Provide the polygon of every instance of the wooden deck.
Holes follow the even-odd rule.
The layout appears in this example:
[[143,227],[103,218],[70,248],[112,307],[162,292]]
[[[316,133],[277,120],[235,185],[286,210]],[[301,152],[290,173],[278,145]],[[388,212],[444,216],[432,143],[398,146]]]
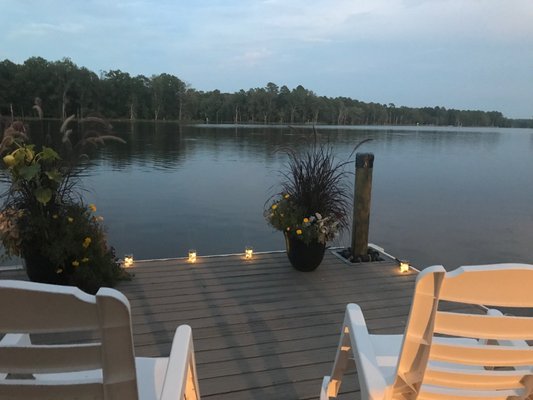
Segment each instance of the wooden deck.
[[[193,265],[181,260],[138,262],[131,271],[136,275],[131,281],[121,283],[117,288],[125,294],[131,302],[134,338],[137,356],[168,356],[174,331],[180,323],[192,326],[201,394],[203,399],[318,399],[322,377],[330,371],[335,353],[346,304],[352,301],[361,304],[371,333],[401,333],[404,328],[410,304],[416,273],[400,274],[396,265],[390,262],[354,265],[348,265],[328,252],[320,269],[310,273],[297,272],[290,266],[284,252],[255,255],[253,261],[246,261],[240,256],[201,258]],[[357,377],[353,373],[343,383],[341,398],[359,399]],[[13,272],[0,273],[0,279],[12,279]]]
[[[244,261],[240,256],[200,258],[194,266],[183,260],[176,261],[136,263],[134,280],[120,284],[119,289],[125,293],[132,305],[134,340],[138,355],[154,356],[168,354],[174,329],[180,324],[186,323],[192,326],[202,398],[209,399],[318,399],[322,376],[329,373],[335,353],[346,303],[358,302],[365,312],[370,329],[376,332],[398,333],[403,331],[413,289],[415,274],[399,275],[396,265],[388,262],[348,266],[329,252],[318,270],[311,273],[304,273],[294,270],[283,253],[255,255],[253,261]],[[359,398],[357,379],[354,375],[343,384],[343,392],[351,393],[350,398]]]

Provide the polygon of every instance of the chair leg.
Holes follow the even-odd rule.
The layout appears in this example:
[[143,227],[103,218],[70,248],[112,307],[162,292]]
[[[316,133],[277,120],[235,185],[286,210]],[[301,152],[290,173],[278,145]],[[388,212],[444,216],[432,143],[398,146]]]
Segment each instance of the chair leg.
[[176,331],[168,361],[168,365],[162,390],[160,400],[200,400],[200,395],[196,367],[193,341],[191,328],[187,325],[181,325]]
[[196,369],[194,350],[191,342],[191,349],[189,354],[187,378],[184,396],[185,400],[200,400],[200,396],[198,380]]
[[324,378],[322,391],[326,390],[324,399],[328,399],[331,397],[337,397],[342,381],[343,375],[349,370],[355,366],[353,360],[350,356],[352,349],[348,325],[344,323],[338,347],[336,354],[331,376]]
[[329,400],[328,392],[328,388],[330,381],[330,376],[324,376],[322,383],[322,385],[320,395],[320,400]]

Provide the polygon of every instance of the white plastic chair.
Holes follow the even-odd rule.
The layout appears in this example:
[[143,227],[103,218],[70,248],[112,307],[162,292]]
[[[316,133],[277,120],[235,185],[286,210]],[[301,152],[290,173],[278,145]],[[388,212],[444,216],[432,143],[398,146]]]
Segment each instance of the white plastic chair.
[[[107,400],[152,399],[200,399],[197,379],[191,330],[189,326],[183,325],[176,330],[169,358],[135,358],[134,352],[129,302],[126,297],[114,289],[101,288],[95,296],[89,295],[76,288],[28,282],[0,280],[0,335],[5,334],[0,343],[0,399],[103,399]],[[55,334],[55,338],[68,332],[95,332],[99,339],[83,343],[46,345],[35,345],[31,343],[29,334]]]
[[331,375],[324,378],[321,391],[321,400],[337,397],[342,381],[342,376],[354,362],[358,373],[362,399],[379,399],[460,400],[487,399],[533,400],[533,348],[525,340],[533,340],[533,317],[507,316],[493,309],[486,314],[471,314],[439,310],[439,302],[448,302],[506,307],[533,308],[533,265],[517,264],[497,264],[493,265],[463,267],[448,273],[442,266],[429,267],[418,275],[405,335],[369,335],[360,307],[355,304],[348,305],[345,316],[340,341]]

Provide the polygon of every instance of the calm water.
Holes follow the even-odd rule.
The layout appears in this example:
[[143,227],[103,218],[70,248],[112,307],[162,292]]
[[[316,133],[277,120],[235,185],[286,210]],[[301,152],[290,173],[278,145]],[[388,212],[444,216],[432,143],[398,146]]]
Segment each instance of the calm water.
[[[284,145],[302,149],[309,140],[313,131],[304,128],[298,131],[273,127],[182,127],[169,123],[115,124],[115,131],[127,140],[127,145],[113,145],[103,150],[84,180],[87,201],[96,203],[100,215],[104,216],[110,242],[116,249],[119,256],[132,252],[137,259],[177,257],[185,256],[188,249],[195,248],[200,255],[241,252],[247,244],[257,251],[284,249],[282,234],[268,227],[262,215],[265,200],[276,191],[280,169],[286,161],[285,154],[277,150]],[[375,139],[359,150],[375,153],[370,240],[398,257],[408,259],[418,268],[438,263],[450,267],[465,264],[504,262],[533,262],[533,130],[504,129],[432,128],[352,128],[320,128],[321,138],[330,141],[339,159],[346,159],[357,142],[365,138]],[[349,242],[349,233],[332,245],[343,245]]]

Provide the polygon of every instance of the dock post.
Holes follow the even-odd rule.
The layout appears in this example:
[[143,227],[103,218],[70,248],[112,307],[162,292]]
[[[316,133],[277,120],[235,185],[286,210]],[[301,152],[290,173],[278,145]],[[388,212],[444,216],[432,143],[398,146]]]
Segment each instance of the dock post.
[[368,245],[369,227],[370,211],[373,167],[374,157],[373,153],[357,153],[355,166],[356,170],[354,193],[353,223],[352,226],[352,238],[351,247],[353,260],[361,259],[361,261],[367,259],[368,255]]

